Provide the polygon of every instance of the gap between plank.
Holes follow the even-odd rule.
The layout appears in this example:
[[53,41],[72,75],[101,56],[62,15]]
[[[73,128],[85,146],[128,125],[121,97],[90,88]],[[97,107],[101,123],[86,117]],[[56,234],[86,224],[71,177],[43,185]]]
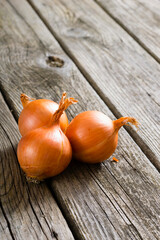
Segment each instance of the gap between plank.
[[[56,202],[59,209],[67,224],[75,240],[82,240],[79,238],[75,237],[76,233],[76,231],[73,231],[72,226],[72,224],[70,224],[69,217],[68,219],[63,211],[63,207],[62,209],[60,202],[56,196],[55,195],[53,191],[50,186],[46,179],[46,186],[50,192],[55,201]],[[11,105],[10,99],[8,99],[5,93],[5,91],[1,85],[0,83],[0,92],[4,100],[12,115],[16,122],[16,124],[18,120],[16,115],[13,110],[12,112],[11,110]],[[11,229],[10,223],[6,215],[2,205],[1,200],[0,201],[0,207],[4,216],[4,217],[6,220],[9,231],[13,240],[17,240],[14,237],[14,236]],[[27,190],[29,198],[29,202],[34,215],[35,215],[36,218],[38,223],[47,239],[48,239],[42,227],[40,222],[39,221],[35,211],[33,208],[32,204],[30,200],[30,191],[28,187],[28,182],[27,184]],[[54,239],[57,239],[57,236],[54,236]],[[47,220],[46,223],[48,226]],[[51,230],[50,227],[49,230]],[[14,148],[13,149],[14,151]]]
[[[80,70],[85,77],[85,74],[83,74],[83,71],[86,71],[84,70],[83,69],[80,65],[80,68],[82,68],[82,71]],[[51,195],[54,197],[54,194]],[[76,62],[76,58],[74,61]],[[6,94],[6,98],[7,100],[7,96]],[[7,101],[9,102],[9,98]],[[62,213],[62,209],[61,207],[61,211]],[[72,229],[72,227],[69,228]],[[48,186],[47,183],[46,185]],[[73,230],[72,233],[73,235]],[[93,89],[95,89],[94,87]],[[63,45],[63,42],[62,43]],[[64,47],[65,47],[65,46],[64,45]],[[69,51],[69,50],[68,49],[68,51]],[[74,57],[73,58],[74,60]],[[87,79],[86,78],[86,80],[87,80]],[[88,79],[88,81],[89,81],[89,80]],[[91,86],[92,86],[92,85],[91,84]],[[5,95],[5,94],[4,93],[4,95]],[[115,110],[116,112],[116,109]],[[12,112],[12,114],[13,114],[13,113]],[[50,191],[51,191],[51,190],[50,189]],[[66,217],[65,218],[66,220]],[[68,220],[68,222],[69,222],[69,221]],[[13,238],[14,240],[14,237]]]
[[80,232],[74,228],[73,225],[73,219],[71,222],[70,216],[67,215],[63,209],[63,208],[60,198],[62,197],[58,197],[56,191],[54,191],[54,187],[52,187],[52,184],[50,180],[48,178],[46,181],[46,186],[47,184],[48,188],[56,202],[58,206],[61,211],[62,215],[65,219],[67,224],[68,224],[68,226],[72,233],[75,240],[82,240],[78,233]]
[[28,199],[28,201],[31,207],[33,213],[37,221],[37,222],[39,225],[43,233],[47,240],[48,240],[48,238],[43,228],[37,215],[35,210],[34,209],[34,208],[30,199],[30,192],[28,187],[28,183],[27,185]]
[[[121,115],[112,103],[107,97],[103,95],[100,88],[93,82],[92,78],[84,68],[77,60],[73,55],[70,50],[65,43],[61,39],[54,30],[50,27],[45,18],[37,8],[30,0],[26,0],[30,5],[35,12],[53,36],[56,39],[60,46],[63,50],[69,57],[77,67],[86,80],[94,90],[100,97],[114,115],[117,119],[123,116],[121,116]],[[135,142],[141,149],[142,151],[147,157],[156,169],[160,172],[160,170],[157,163],[157,159],[155,155],[151,150],[149,152],[148,150],[149,148],[137,134],[136,132],[126,126],[123,126]],[[151,53],[150,53],[144,48],[149,54],[153,57]],[[111,18],[112,18],[111,14],[108,13]],[[141,47],[143,47],[139,42],[137,43],[139,43]],[[118,21],[114,20],[119,24]],[[130,35],[135,39],[134,36]],[[153,58],[157,61],[157,59]]]
[[136,35],[123,24],[123,22],[122,22],[118,19],[107,9],[99,2],[96,0],[92,0],[106,13],[122,28],[138,43],[147,53],[159,63],[160,63],[160,59],[156,56],[156,54],[149,49]]

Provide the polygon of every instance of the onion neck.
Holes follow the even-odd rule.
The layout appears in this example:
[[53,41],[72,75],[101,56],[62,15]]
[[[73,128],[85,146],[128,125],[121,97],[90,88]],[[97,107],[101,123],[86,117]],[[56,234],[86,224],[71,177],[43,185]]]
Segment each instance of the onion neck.
[[65,91],[62,95],[62,97],[60,101],[58,110],[56,110],[56,111],[53,115],[49,123],[50,126],[52,126],[52,125],[57,123],[58,124],[59,124],[59,120],[64,111],[71,105],[77,103],[78,101],[73,98],[69,97],[71,98],[64,99],[66,98],[66,93]]
[[32,100],[36,100],[35,99],[30,97],[23,93],[20,95],[20,99],[23,107],[24,109]]
[[130,123],[138,128],[139,123],[138,122],[135,118],[131,117],[122,117],[118,119],[113,121],[113,123],[116,131],[117,130],[118,131],[122,126],[127,125],[131,126],[131,125],[127,123]]

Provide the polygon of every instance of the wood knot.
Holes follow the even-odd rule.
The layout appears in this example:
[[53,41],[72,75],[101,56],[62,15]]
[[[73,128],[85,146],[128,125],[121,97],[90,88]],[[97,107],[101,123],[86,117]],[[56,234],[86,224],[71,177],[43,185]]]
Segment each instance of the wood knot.
[[48,56],[46,62],[49,66],[54,67],[62,67],[64,65],[64,61],[61,59],[57,57],[53,56]]

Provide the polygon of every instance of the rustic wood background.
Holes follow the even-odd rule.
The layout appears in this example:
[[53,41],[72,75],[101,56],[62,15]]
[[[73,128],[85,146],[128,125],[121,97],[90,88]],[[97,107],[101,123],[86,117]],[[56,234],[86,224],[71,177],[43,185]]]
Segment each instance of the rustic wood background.
[[[160,239],[160,144],[159,140],[160,126],[160,68],[159,64],[160,56],[160,4],[158,0],[134,0],[117,1],[89,0],[78,1],[72,0],[27,0],[10,0],[6,1],[0,0],[0,126],[1,139],[0,146],[0,239],[24,239],[91,240],[122,239],[151,240]],[[101,164],[89,165],[73,161],[63,173],[38,185],[27,182],[24,175],[19,166],[16,155],[16,149],[20,136],[17,124],[18,118],[22,108],[20,100],[21,91],[35,98],[47,98],[58,102],[64,89],[71,96],[78,99],[79,103],[67,109],[67,114],[70,120],[80,112],[88,110],[100,110],[113,119],[129,115],[137,118],[140,124],[140,131],[127,127],[120,130],[118,147],[114,155],[119,159],[119,163],[112,162],[110,158]],[[48,61],[52,55],[64,61],[64,65]]]

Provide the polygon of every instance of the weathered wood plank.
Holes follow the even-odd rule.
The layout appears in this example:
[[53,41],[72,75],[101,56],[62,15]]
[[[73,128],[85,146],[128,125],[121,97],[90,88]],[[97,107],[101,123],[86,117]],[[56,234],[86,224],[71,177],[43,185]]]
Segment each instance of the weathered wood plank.
[[0,208],[0,236],[2,240],[8,239],[6,240],[10,240],[14,239],[12,237],[12,233],[11,233],[4,215],[3,214],[2,210],[1,209],[1,205]]
[[[158,172],[155,179],[150,173],[151,169],[151,165],[145,165],[137,167],[137,161],[129,156],[124,147],[121,157],[118,154],[122,161],[117,165],[113,163],[109,162],[99,165],[92,165],[88,166],[80,164],[75,164],[64,174],[55,178],[51,183],[58,198],[60,198],[62,208],[69,216],[73,222],[73,230],[76,229],[79,234],[79,239],[142,239],[159,239],[160,235],[159,223],[160,223],[158,210],[155,201],[159,201],[159,184],[157,180]],[[136,148],[136,153],[142,161],[146,160]],[[69,205],[67,210],[64,205]],[[59,184],[63,180],[64,184]],[[82,227],[84,225],[87,230]],[[135,154],[133,152],[129,154]]]
[[72,58],[91,84],[100,95],[117,117],[128,115],[136,117],[141,122],[141,131],[137,132],[129,130],[136,141],[154,164],[160,169],[160,148],[159,144],[160,120],[160,84],[159,80],[160,76],[160,65],[116,23],[94,2],[90,0],[86,0],[79,2],[72,0],[65,1],[49,0],[39,0],[41,1],[30,0],[33,6],[59,41],[63,47]]
[[[82,240],[121,239],[125,240],[132,239],[137,239],[154,240],[160,237],[160,227],[159,223],[160,207],[160,201],[159,197],[160,189],[160,177],[157,171],[125,130],[122,128],[119,140],[119,146],[115,154],[119,158],[120,162],[115,164],[108,161],[103,164],[94,166],[73,162],[64,173],[48,181],[53,192],[62,209],[64,214],[73,230],[76,238]],[[63,52],[53,37],[33,11],[25,1],[19,2],[15,0],[11,2],[16,12],[8,6],[0,9],[4,14],[3,23],[5,27],[0,29],[0,35],[4,36],[0,40],[0,50],[1,66],[0,83],[6,100],[12,109],[15,116],[17,118],[22,107],[20,103],[19,96],[22,91],[35,97],[51,98],[58,102],[62,91],[66,90],[69,95],[78,99],[79,103],[73,107],[70,107],[67,112],[70,120],[77,113],[85,110],[96,109],[104,112],[113,119],[115,118],[105,104],[81,74],[73,63]],[[56,55],[64,60],[64,66],[60,68],[52,67],[46,64],[47,55]],[[45,194],[41,191],[44,198],[43,202],[47,201]],[[35,209],[37,204],[32,207]]]
[[119,23],[150,53],[156,60],[160,62],[160,30],[159,32],[160,26],[160,2],[157,0],[148,1],[144,0],[133,0],[135,1],[129,0],[95,0],[97,3]]
[[[1,156],[0,167],[0,202],[4,212],[5,216],[10,227],[9,231],[3,221],[3,216],[0,210],[0,214],[1,223],[0,228],[0,239],[11,239],[9,232],[10,231],[15,239],[27,239],[29,235],[30,239],[74,239],[53,197],[47,187],[45,183],[40,185],[36,185],[26,182],[25,178],[19,168],[16,156],[16,149],[18,141],[20,137],[17,125],[14,119],[9,110],[6,106],[1,95],[0,96],[0,140],[1,138],[0,147]],[[2,237],[6,235],[6,238]]]

